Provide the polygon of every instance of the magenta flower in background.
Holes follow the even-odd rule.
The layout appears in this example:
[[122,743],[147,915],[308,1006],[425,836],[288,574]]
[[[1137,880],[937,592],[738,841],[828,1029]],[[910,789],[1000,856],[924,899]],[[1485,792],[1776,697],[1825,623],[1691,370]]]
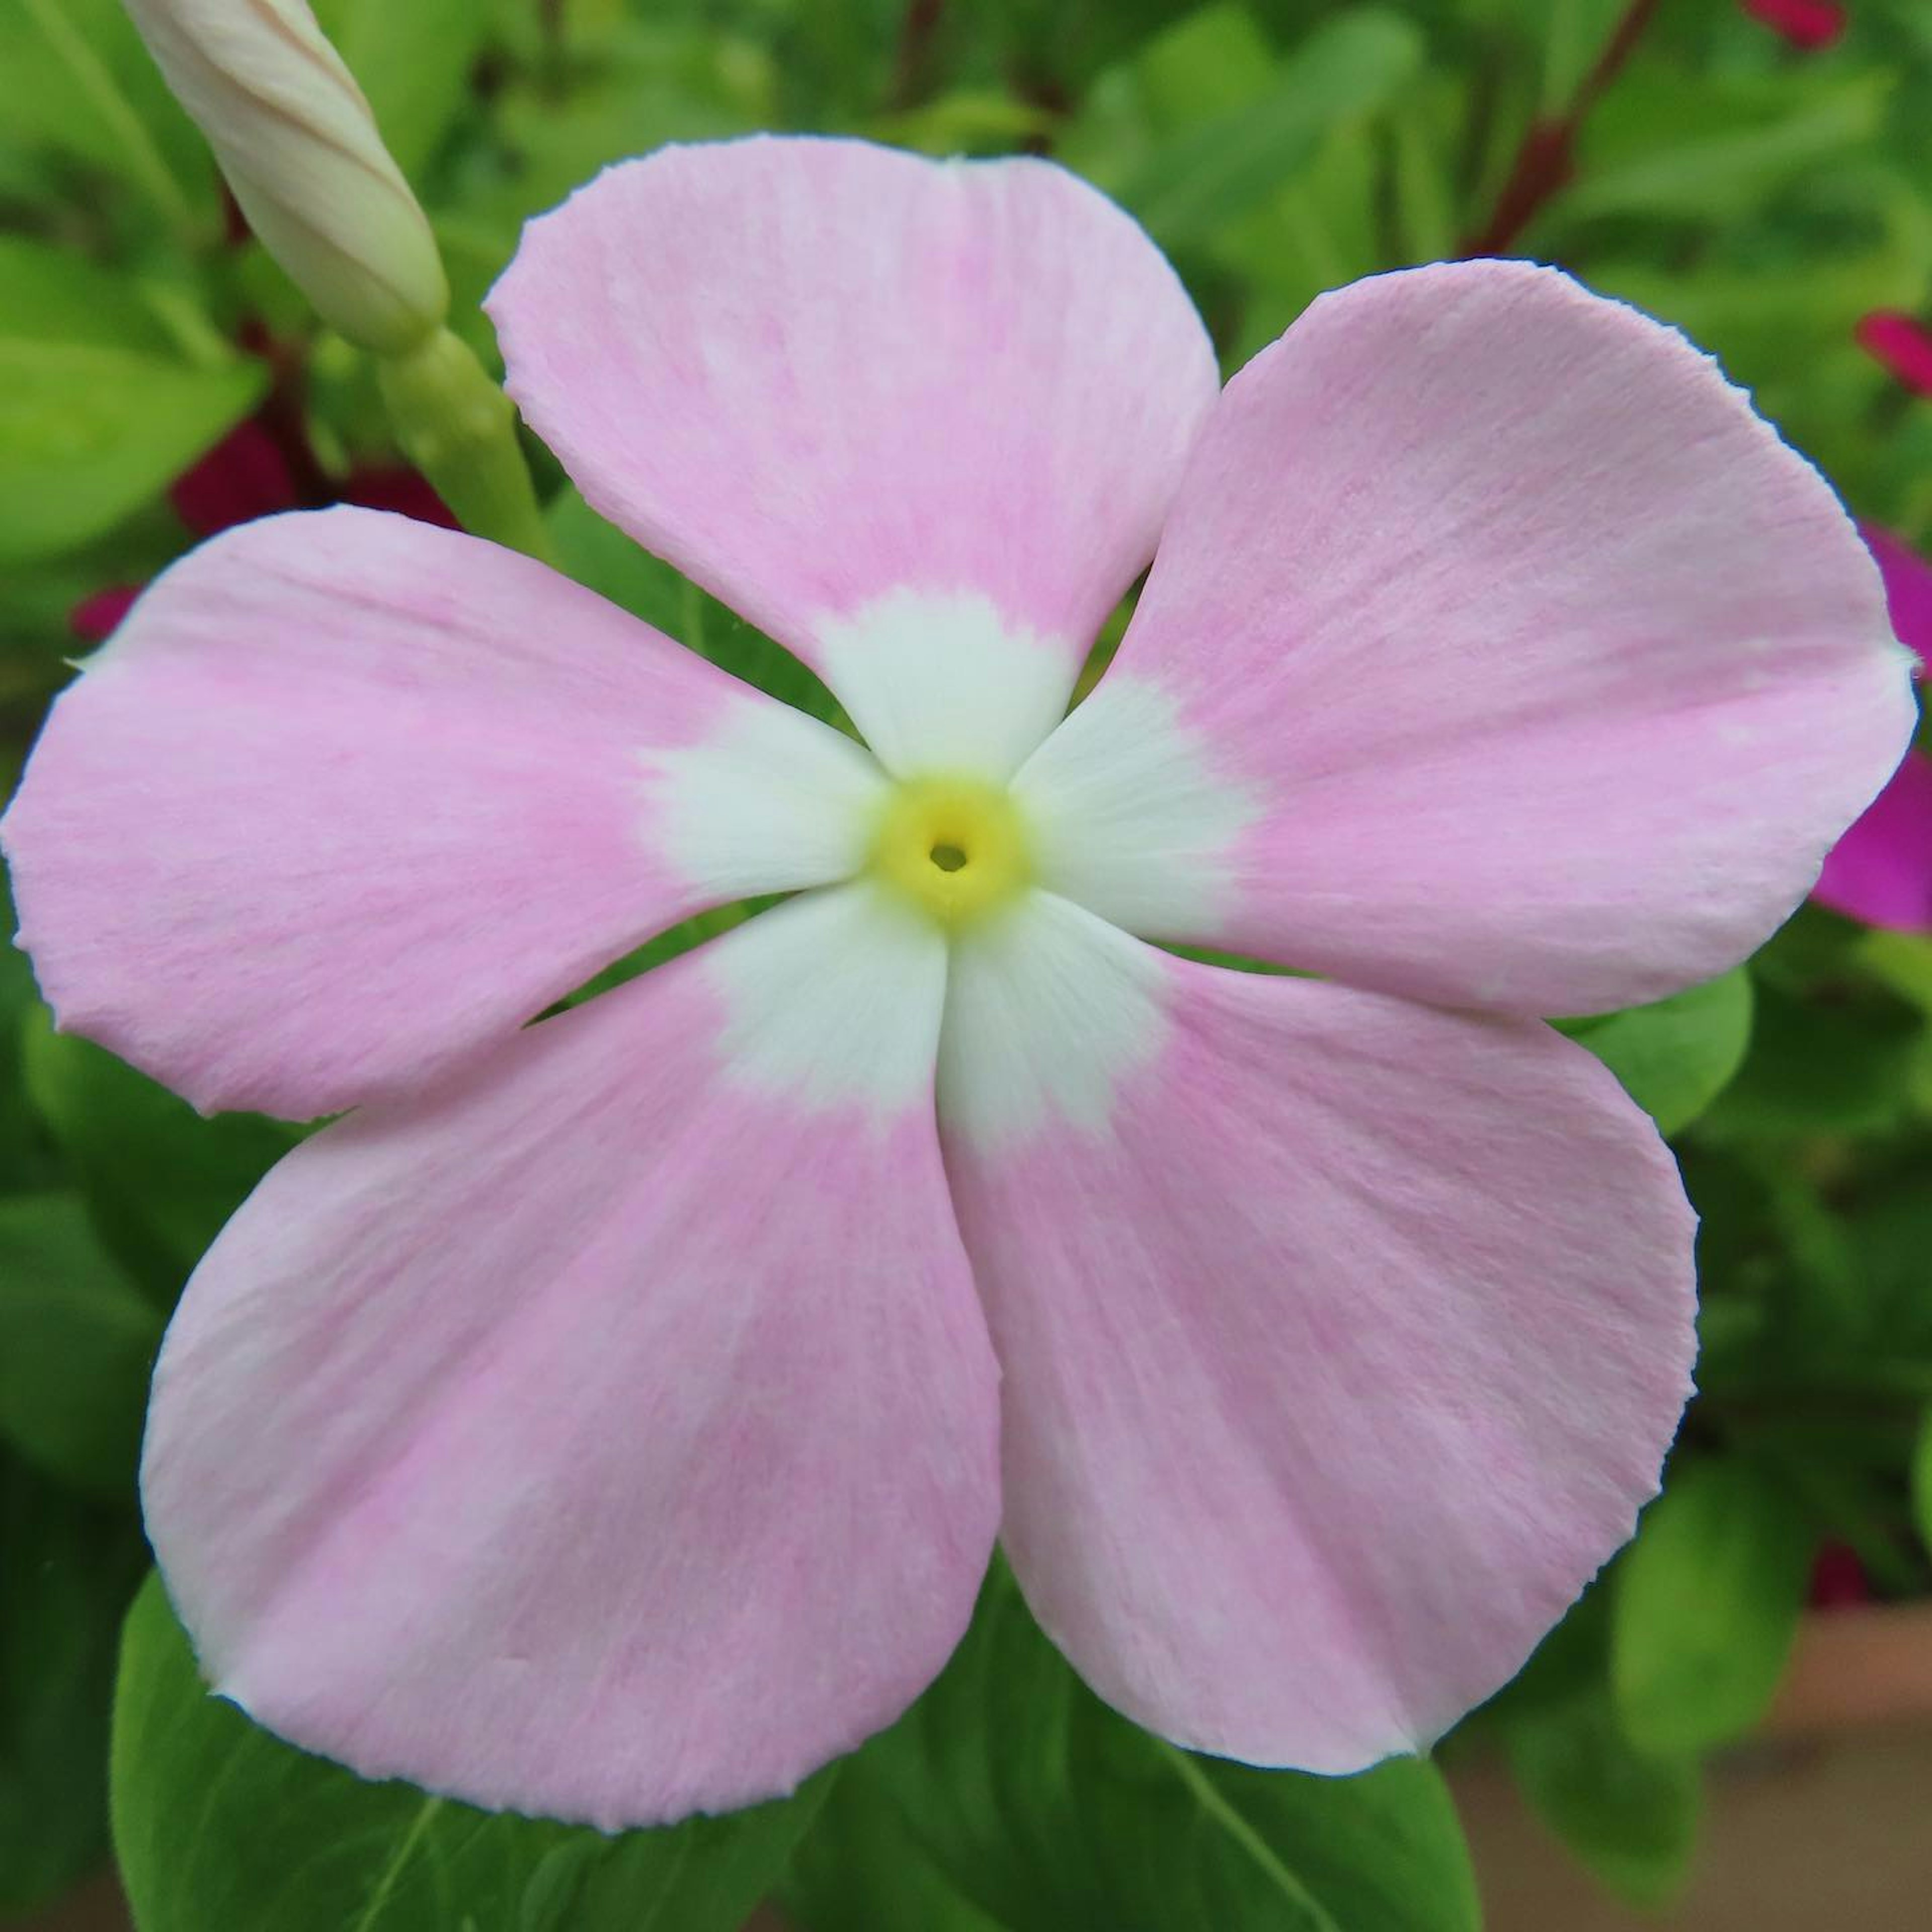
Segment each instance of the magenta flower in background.
[[[6,825],[28,945],[58,1016],[210,1107],[349,1114],[274,1170],[196,1270],[158,1364],[143,1472],[147,1521],[172,1594],[220,1689],[297,1743],[482,1802],[628,1826],[771,1796],[892,1720],[937,1672],[965,1627],[996,1534],[1042,1623],[1102,1696],[1168,1738],[1261,1762],[1342,1773],[1428,1742],[1505,1679],[1634,1525],[1690,1388],[1693,1221],[1667,1149],[1600,1064],[1536,1018],[1647,1000],[1728,968],[1775,928],[1900,756],[1914,709],[1875,567],[1828,489],[1680,337],[1545,268],[1490,260],[1390,274],[1325,296],[1227,386],[1178,280],[1120,210],[1045,162],[937,164],[845,140],[768,139],[668,151],[612,170],[531,228],[491,302],[518,401],[594,506],[822,673],[865,743],[792,712],[528,558],[394,517],[348,508],[248,524],[168,572],[57,705]],[[796,896],[715,942],[556,1018],[524,1023],[646,937],[706,905],[778,891]],[[1159,548],[1135,619],[1098,688],[1065,713],[1095,633]],[[1224,971],[1150,940],[1258,953],[1326,979]]]
[[1745,13],[1774,30],[1792,45],[1806,52],[1819,50],[1832,45],[1840,38],[1848,22],[1847,9],[1835,0],[1742,0]]
[[[297,507],[302,500],[286,458],[260,422],[252,418],[243,420],[174,481],[167,491],[170,504],[189,531],[197,536],[210,536],[251,519]],[[417,472],[401,465],[376,464],[356,467],[339,485],[340,501],[391,510],[446,527],[454,527],[454,519],[433,488]],[[79,602],[69,615],[70,628],[83,642],[100,643],[118,627],[140,592],[139,585],[114,585],[92,593]]]
[[[1909,932],[1932,932],[1932,760],[1915,751],[1908,754],[1889,782],[1828,855],[1814,894],[1822,903],[1868,925]],[[1899,639],[1916,653],[1922,668],[1932,660],[1932,565],[1886,530],[1865,525],[1862,534],[1881,568],[1892,625]]]
[[1856,340],[1903,386],[1922,396],[1932,397],[1932,332],[1912,316],[1899,311],[1874,310],[1862,319],[1856,332]]

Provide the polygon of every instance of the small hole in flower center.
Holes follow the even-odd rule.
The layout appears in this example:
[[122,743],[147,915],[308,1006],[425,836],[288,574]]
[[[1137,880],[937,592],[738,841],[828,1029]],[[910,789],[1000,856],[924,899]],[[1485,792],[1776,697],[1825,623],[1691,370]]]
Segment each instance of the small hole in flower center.
[[961,870],[968,862],[966,853],[958,845],[944,842],[932,845],[928,855],[931,862],[943,872],[952,873]]

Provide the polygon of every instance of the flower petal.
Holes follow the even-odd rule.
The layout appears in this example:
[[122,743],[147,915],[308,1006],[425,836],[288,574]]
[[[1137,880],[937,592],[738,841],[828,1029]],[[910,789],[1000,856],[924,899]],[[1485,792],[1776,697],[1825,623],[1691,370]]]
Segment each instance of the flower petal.
[[[1666,1149],[1600,1064],[1546,1028],[1507,1017],[1450,1014],[1318,982],[1226,971],[1161,956],[1064,903],[1042,898],[1000,932],[956,956],[940,1084],[942,1130],[958,1211],[1004,1370],[1004,1540],[1035,1613],[1095,1689],[1135,1720],[1184,1744],[1264,1763],[1342,1774],[1428,1741],[1505,1680],[1632,1527],[1678,1423],[1693,1353],[1692,1217]],[[992,1052],[1036,1079],[1032,1103],[1013,1108],[958,1082]]]
[[579,586],[515,553],[394,515],[340,508],[250,524],[205,546],[160,578],[56,706],[4,826],[28,950],[62,1024],[104,1043],[200,1105],[313,1116],[422,1080],[491,1035],[508,1030],[652,934],[709,903],[840,878],[862,860],[881,775],[850,741],[749,690]]
[[[946,967],[936,934],[908,930],[859,886],[806,896],[641,980],[523,1033],[434,1095],[338,1122],[296,1150],[242,1209],[191,1281],[160,1360],[143,1474],[148,1526],[169,1586],[215,1686],[278,1733],[373,1776],[400,1775],[473,1802],[627,1828],[777,1795],[896,1716],[939,1669],[968,1622],[998,1522],[997,1372],[950,1208],[932,1113],[932,1066]],[[758,988],[813,968],[803,1000],[758,1008]]]
[[1062,802],[1045,882],[1145,934],[1217,944],[1432,1002],[1580,1013],[1653,999],[1726,968],[1763,940],[1811,886],[1826,852],[1898,763],[1914,709],[1872,561],[1827,488],[1681,337],[1546,268],[1484,261],[1388,274],[1324,297],[1232,383],[1198,442],[1129,637],[1099,688],[1022,772],[1022,789]]
[[1840,840],[1827,859],[1813,896],[1839,912],[1869,925],[1910,932],[1932,932],[1932,760],[1916,753],[1909,756],[1870,808]]
[[[596,508],[824,672],[889,768],[962,765],[1004,777],[1052,726],[1100,624],[1150,557],[1188,448],[1219,385],[1206,332],[1173,272],[1132,219],[1072,176],[1046,161],[938,162],[849,140],[761,138],[662,150],[610,170],[532,224],[490,300],[516,400]],[[959,717],[960,696],[997,679],[992,720]]]

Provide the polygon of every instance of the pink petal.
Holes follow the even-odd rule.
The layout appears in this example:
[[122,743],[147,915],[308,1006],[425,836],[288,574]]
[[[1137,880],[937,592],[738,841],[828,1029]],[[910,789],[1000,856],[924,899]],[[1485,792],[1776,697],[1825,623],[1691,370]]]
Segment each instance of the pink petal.
[[[1006,944],[997,1002],[950,994],[941,1116],[956,1204],[1004,1370],[1004,1540],[1034,1610],[1096,1691],[1138,1721],[1184,1744],[1264,1763],[1342,1774],[1427,1742],[1504,1682],[1632,1528],[1678,1423],[1694,1348],[1691,1214],[1666,1148],[1604,1069],[1584,1051],[1534,1022],[1442,1012],[1316,982],[1228,972],[1164,957],[1085,916],[1083,940],[1034,914],[1028,939]],[[996,1010],[1006,1052],[1076,1104],[1004,1117],[944,1075],[982,1059],[993,1034],[953,1034]],[[1117,1016],[1136,1000],[1157,1036],[1123,1055]],[[1113,1076],[1103,1099],[1082,1016],[1097,1008]]]
[[658,930],[718,899],[839,877],[853,861],[860,796],[880,781],[850,741],[751,692],[586,591],[518,554],[394,515],[339,509],[260,520],[218,538],[164,574],[55,706],[4,826],[27,948],[61,1024],[98,1040],[207,1108],[236,1106],[308,1117],[418,1082],[491,1035],[507,1031]]
[[[1099,625],[1150,556],[1187,448],[1218,386],[1211,346],[1178,280],[1137,224],[1074,176],[1045,161],[937,162],[848,140],[761,138],[664,150],[614,168],[532,225],[490,301],[518,403],[596,508],[827,674],[862,727],[889,702],[830,646],[890,592],[910,591],[986,599],[996,620],[1052,653],[1055,717]],[[899,646],[919,648],[916,613]]]
[[1907,932],[1932,932],[1932,760],[1916,752],[1909,756],[1875,802],[1839,842],[1827,859],[1813,896],[1827,906],[1868,925]]
[[[373,1776],[399,1775],[476,1802],[627,1828],[777,1795],[893,1718],[937,1672],[966,1626],[998,1523],[997,1372],[950,1210],[932,1120],[932,1068],[945,965],[937,938],[884,983],[871,972],[868,916],[836,894],[810,894],[643,979],[524,1033],[430,1096],[362,1112],[308,1140],[269,1175],[201,1264],[164,1346],[144,1460],[147,1521],[169,1588],[217,1688],[278,1733]],[[792,972],[812,953],[818,998],[763,1010],[748,1046],[740,996],[766,971]],[[788,1093],[769,1078],[782,1040],[798,1077]]]
[[[1130,634],[1064,754],[1095,765],[1118,742],[1100,834],[1118,841],[1156,827],[1162,872],[1134,880],[1134,922],[1140,931],[1213,942],[1434,1002],[1576,1013],[1648,1000],[1724,970],[1760,943],[1806,893],[1828,848],[1899,762],[1916,709],[1870,557],[1829,490],[1676,333],[1532,265],[1481,261],[1386,274],[1322,298],[1232,383],[1199,441]],[[1212,763],[1221,800],[1188,852],[1172,823],[1166,766],[1177,742]],[[1162,734],[1115,736],[1112,713],[1138,720],[1153,705],[1173,713]],[[1028,782],[1046,783],[1060,736],[1036,754]],[[1206,882],[1218,885],[1219,916],[1196,926]]]

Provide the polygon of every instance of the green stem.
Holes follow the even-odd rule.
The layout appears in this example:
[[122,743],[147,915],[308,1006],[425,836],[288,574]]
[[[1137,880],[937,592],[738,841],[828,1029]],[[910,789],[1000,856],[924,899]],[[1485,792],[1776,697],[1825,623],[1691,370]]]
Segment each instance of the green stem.
[[466,530],[545,560],[552,560],[549,538],[517,434],[516,410],[507,395],[490,380],[472,350],[446,327],[412,349],[376,361],[381,388],[401,451],[431,483]]

